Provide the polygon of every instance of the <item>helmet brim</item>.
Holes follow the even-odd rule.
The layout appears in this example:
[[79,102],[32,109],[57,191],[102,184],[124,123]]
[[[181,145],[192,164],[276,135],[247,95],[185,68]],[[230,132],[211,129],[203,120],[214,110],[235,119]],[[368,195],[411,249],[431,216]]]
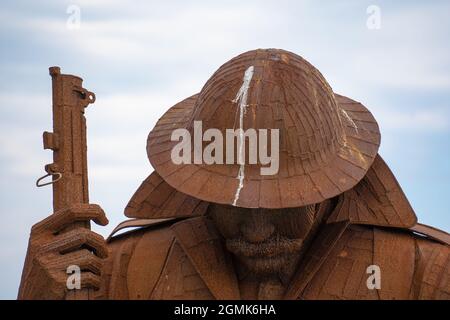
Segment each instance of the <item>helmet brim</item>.
[[261,176],[261,179],[244,179],[244,186],[239,193],[239,198],[235,203],[235,196],[239,183],[237,176],[239,165],[214,164],[210,165],[186,164],[174,164],[171,158],[171,150],[179,141],[171,141],[171,135],[174,129],[184,128],[188,129],[198,95],[194,95],[178,103],[172,107],[162,116],[148,136],[147,145],[147,153],[151,164],[164,181],[173,188],[184,194],[203,201],[230,205],[234,203],[237,207],[252,208],[280,208],[299,207],[320,202],[340,194],[354,187],[365,175],[376,157],[380,144],[380,134],[378,124],[369,110],[360,103],[335,93],[335,98],[341,111],[345,113],[343,120],[345,135],[345,143],[326,164],[312,170],[291,168],[289,162],[280,163],[279,173],[273,176]]

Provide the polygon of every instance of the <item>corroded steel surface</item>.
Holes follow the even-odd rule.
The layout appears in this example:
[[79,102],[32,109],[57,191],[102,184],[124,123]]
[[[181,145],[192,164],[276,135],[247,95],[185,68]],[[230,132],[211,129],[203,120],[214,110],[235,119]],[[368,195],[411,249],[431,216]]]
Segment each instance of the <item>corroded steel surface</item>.
[[205,213],[208,203],[182,193],[178,191],[169,185],[154,171],[142,183],[130,200],[125,209],[125,216],[132,218],[161,218],[186,217],[200,215]]
[[[84,109],[88,92],[81,88],[81,78],[59,74],[59,70],[53,68],[55,132],[44,134],[44,146],[55,151],[55,164],[45,167],[53,175],[55,213],[33,226],[19,292],[19,299],[67,299],[66,267],[74,264],[82,267],[82,290],[68,297],[87,299],[416,299],[450,299],[450,236],[445,232],[418,224],[415,214],[393,173],[377,153],[380,142],[378,125],[371,114],[362,104],[333,92],[321,74],[302,58],[285,50],[252,50],[227,62],[214,74],[201,91],[172,107],[159,121],[148,137],[148,155],[155,169],[140,186],[128,203],[124,214],[133,218],[119,225],[107,240],[86,228],[91,220],[103,226],[108,222],[100,206],[88,203]],[[231,165],[173,164],[170,158],[172,130],[183,127],[191,131],[195,120],[203,121],[204,128],[276,128],[280,130],[280,171],[274,176],[260,176],[259,164],[245,166],[245,177],[240,164]],[[369,285],[367,269],[375,266],[381,271],[381,287],[374,288]]]
[[[392,172],[381,157],[377,155],[372,165],[365,176],[356,186],[340,195],[341,201],[339,206],[326,221],[330,223],[349,220],[353,223],[392,227],[408,228],[414,226],[417,221],[415,213]],[[125,209],[126,215],[131,218],[160,219],[169,218],[192,217],[205,214],[208,203],[181,193],[170,186],[159,176],[157,172],[153,172],[138,188]]]
[[225,130],[238,128],[239,107],[234,99],[242,84],[242,77],[249,66],[254,66],[254,74],[248,88],[247,110],[243,118],[244,129],[280,129],[280,167],[277,175],[260,175],[260,164],[245,165],[245,177],[236,206],[251,208],[276,208],[297,207],[319,202],[337,195],[353,187],[363,178],[376,156],[380,142],[380,135],[377,123],[371,114],[363,105],[345,97],[335,94],[319,71],[299,56],[283,50],[255,50],[242,54],[221,66],[207,82],[201,92],[173,106],[158,122],[148,137],[147,151],[151,163],[160,176],[170,185],[181,192],[202,200],[225,204],[233,204],[239,184],[239,165],[203,164],[174,164],[171,158],[171,150],[179,142],[170,140],[172,131],[178,128],[188,128],[192,133],[193,121],[202,121],[204,130],[217,127],[225,137]]
[[[99,206],[89,204],[87,161],[87,149],[85,109],[89,104],[95,102],[95,94],[82,87],[82,78],[73,75],[61,74],[59,67],[51,67],[53,106],[53,132],[44,132],[43,137],[44,149],[49,149],[53,151],[53,163],[46,165],[45,169],[48,175],[52,177],[51,183],[53,188],[53,214],[36,224],[32,227],[30,239],[19,292],[19,299],[59,299],[64,298],[68,300],[93,298],[94,289],[98,287],[98,274],[101,268],[102,261],[108,254],[103,238],[90,230],[90,220],[105,225],[107,220],[103,211]],[[67,271],[70,266],[76,266],[80,268],[80,288],[76,290],[68,290],[66,282],[69,275]]]

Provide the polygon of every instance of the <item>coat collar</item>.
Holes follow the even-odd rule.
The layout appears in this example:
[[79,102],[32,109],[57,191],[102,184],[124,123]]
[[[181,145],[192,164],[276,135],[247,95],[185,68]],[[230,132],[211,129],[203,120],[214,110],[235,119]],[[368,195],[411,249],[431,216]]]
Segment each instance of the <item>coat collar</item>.
[[[236,272],[232,263],[232,259],[230,255],[223,246],[219,235],[210,221],[202,216],[196,218],[188,219],[178,222],[171,227],[175,234],[176,238],[203,280],[213,295],[217,299],[224,299],[235,300],[240,299],[240,295]],[[335,244],[339,239],[349,224],[346,220],[345,222],[326,224],[319,230],[317,235],[307,250],[303,259],[294,275],[293,279],[285,294],[285,299],[295,299],[300,296],[303,290],[311,280],[328,256]]]
[[[353,224],[362,224],[387,227],[406,228],[412,228],[417,222],[416,215],[395,177],[380,155],[377,155],[372,165],[362,180],[353,188],[342,193],[339,197],[340,201],[338,207],[328,219],[329,223],[339,222],[348,220]],[[130,217],[149,218],[162,218],[191,217],[205,215],[209,203],[187,196],[168,186],[155,171],[144,181],[131,200],[126,210],[126,215]]]
[[297,269],[285,294],[284,299],[291,300],[298,299],[306,287],[320,268],[344,232],[350,224],[348,221],[338,222],[339,223],[326,224],[321,228],[311,244],[308,248]]
[[219,235],[215,228],[209,220],[204,217],[198,217],[181,221],[175,224],[171,227],[175,234],[176,238],[205,283],[215,298],[221,300],[240,300],[240,295],[236,273],[233,266],[231,256],[223,246]]
[[388,227],[408,229],[417,224],[417,218],[410,204],[395,177],[380,155],[377,155],[372,165],[364,178],[353,188],[345,192],[339,197],[339,201],[336,208],[326,222],[330,223],[348,221],[353,224],[359,224]]

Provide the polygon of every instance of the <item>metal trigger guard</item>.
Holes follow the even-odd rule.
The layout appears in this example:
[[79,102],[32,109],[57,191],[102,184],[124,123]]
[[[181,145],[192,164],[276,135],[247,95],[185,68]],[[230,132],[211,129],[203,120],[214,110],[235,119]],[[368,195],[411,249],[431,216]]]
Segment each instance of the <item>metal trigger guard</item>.
[[[39,178],[36,182],[36,187],[41,187],[52,184],[58,181],[62,178],[62,174],[58,172],[53,172],[55,173],[48,173],[45,175]],[[49,177],[50,176],[57,176],[57,178],[49,182],[44,183],[40,184],[40,180],[41,181],[47,177]]]

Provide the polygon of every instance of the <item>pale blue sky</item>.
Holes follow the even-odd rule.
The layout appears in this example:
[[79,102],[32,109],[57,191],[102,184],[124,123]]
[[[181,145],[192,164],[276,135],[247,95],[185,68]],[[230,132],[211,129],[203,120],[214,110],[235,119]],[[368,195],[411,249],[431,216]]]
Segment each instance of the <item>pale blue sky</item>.
[[[16,298],[30,226],[51,213],[51,187],[38,189],[34,185],[35,180],[44,173],[43,166],[51,161],[51,152],[42,149],[41,131],[51,130],[51,85],[48,66],[60,65],[63,72],[77,74],[85,79],[84,86],[97,94],[97,102],[87,110],[88,128],[90,199],[104,208],[111,222],[107,228],[94,228],[105,236],[118,223],[124,219],[123,208],[140,183],[152,170],[146,156],[145,147],[147,135],[160,115],[174,103],[199,91],[206,80],[221,64],[236,55],[250,49],[272,47],[290,50],[306,58],[322,72],[336,92],[349,96],[365,104],[378,120],[382,133],[381,154],[392,169],[421,221],[449,231],[450,227],[447,201],[450,197],[450,90],[450,23],[448,16],[450,5],[448,1],[342,1],[278,1],[155,1],[87,0],[79,1],[1,1],[0,3],[0,71],[0,219],[0,298]],[[381,9],[381,29],[369,30],[365,24],[369,16],[366,11],[371,4]],[[77,5],[81,11],[80,29],[67,28],[68,5]]]

